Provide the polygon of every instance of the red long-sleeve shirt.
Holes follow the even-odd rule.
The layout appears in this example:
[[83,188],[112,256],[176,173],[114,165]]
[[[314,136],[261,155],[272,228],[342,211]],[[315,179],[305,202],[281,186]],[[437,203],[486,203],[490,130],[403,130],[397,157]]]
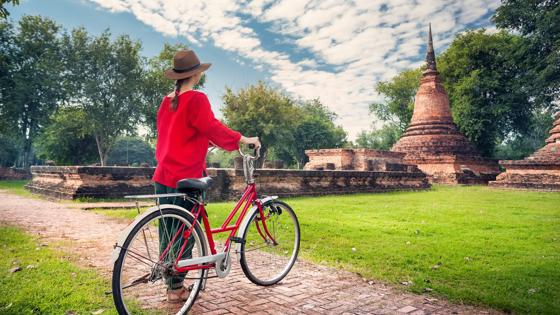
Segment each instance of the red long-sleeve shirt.
[[167,96],[163,98],[157,116],[157,129],[158,133],[156,149],[156,159],[158,163],[153,177],[154,181],[169,187],[175,188],[177,181],[186,178],[200,178],[205,168],[205,160],[210,141],[222,148],[229,151],[238,150],[241,134],[228,128],[215,118],[208,99],[204,93],[198,91],[190,90],[179,95],[179,100],[176,112],[171,109],[171,97]]

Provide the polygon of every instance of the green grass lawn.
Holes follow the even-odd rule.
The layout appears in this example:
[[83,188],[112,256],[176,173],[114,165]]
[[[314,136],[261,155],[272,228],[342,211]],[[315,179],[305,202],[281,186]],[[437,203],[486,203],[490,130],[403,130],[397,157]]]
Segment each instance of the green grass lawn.
[[[560,193],[547,193],[520,191],[496,190],[481,186],[461,187],[434,186],[431,191],[349,195],[287,199],[298,215],[302,230],[301,257],[307,260],[329,265],[359,273],[365,278],[382,280],[414,292],[430,291],[433,295],[442,296],[454,301],[485,305],[504,310],[520,313],[560,313],[560,221]],[[234,203],[211,203],[207,208],[214,226],[218,226],[227,215]],[[97,210],[96,212],[131,221],[137,214],[135,210]],[[402,282],[410,283],[406,287]]]
[[[301,254],[304,259],[356,272],[367,278],[384,280],[416,293],[427,291],[454,301],[485,305],[507,311],[522,313],[560,313],[560,204],[560,193],[548,193],[496,190],[481,186],[461,187],[435,186],[431,191],[386,193],[287,199],[299,217],[302,231]],[[214,203],[207,207],[213,226],[220,225],[233,203]],[[115,217],[133,219],[137,212],[128,210],[99,210],[98,212]],[[412,283],[405,287],[402,282]]]
[[0,180],[0,189],[4,189],[9,191],[10,192],[21,196],[28,197],[37,197],[37,195],[34,195],[26,189],[24,187],[28,182],[28,180]]
[[[110,289],[109,279],[104,279],[93,271],[77,267],[66,258],[64,253],[41,246],[33,238],[16,228],[7,226],[0,226],[0,293],[0,314],[91,314],[103,310],[102,314],[116,314],[111,297],[103,294]],[[21,271],[11,273],[10,268],[21,267]],[[144,314],[136,309],[135,313]]]

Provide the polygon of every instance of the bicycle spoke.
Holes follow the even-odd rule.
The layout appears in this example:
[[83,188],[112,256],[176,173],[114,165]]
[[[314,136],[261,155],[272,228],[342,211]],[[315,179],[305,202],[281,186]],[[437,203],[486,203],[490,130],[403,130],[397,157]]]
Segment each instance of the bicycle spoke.
[[243,270],[249,279],[255,283],[262,285],[270,285],[278,282],[288,273],[295,261],[299,247],[299,226],[293,210],[283,205],[281,210],[269,205],[265,210],[265,220],[261,220],[258,211],[251,215],[254,216],[246,230],[244,236],[245,242],[242,246],[241,259],[241,263]]
[[145,232],[145,229],[142,229],[142,232],[144,241],[148,255],[151,261],[151,255],[148,244],[147,243]]
[[[189,217],[179,210],[161,208],[138,223],[138,226],[132,229],[121,249],[121,254],[115,265],[115,269],[113,277],[113,292],[115,303],[120,314],[135,314],[139,308],[144,309],[155,309],[162,310],[161,303],[166,300],[167,290],[178,285],[193,288],[186,302],[171,304],[163,308],[163,314],[184,314],[190,309],[202,285],[205,274],[203,270],[198,270],[180,273],[176,271],[174,263],[182,247],[185,246],[185,253],[190,257],[201,257],[206,255],[206,246],[200,230],[193,230],[192,241],[188,244],[182,233],[189,230],[192,224]],[[165,249],[169,250],[165,253],[159,251]]]
[[[129,249],[126,251],[132,254],[130,257],[135,259],[151,267],[155,264],[159,264],[159,262],[156,262],[148,258],[133,251]],[[148,262],[144,261],[146,260],[152,263],[152,264],[151,266]]]

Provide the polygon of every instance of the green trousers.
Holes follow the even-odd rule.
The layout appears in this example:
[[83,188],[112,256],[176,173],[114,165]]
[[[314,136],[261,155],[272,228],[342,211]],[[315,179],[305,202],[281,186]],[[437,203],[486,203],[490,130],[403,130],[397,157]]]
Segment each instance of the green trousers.
[[[159,220],[158,228],[160,243],[159,245],[160,255],[164,252],[168,245],[168,244],[182,224],[180,220],[173,218],[165,218]],[[184,208],[190,211],[194,205],[193,203],[180,197],[170,197],[168,198],[160,198],[160,204],[173,204]],[[166,262],[170,262],[175,259],[176,259],[183,244],[183,238],[180,234],[170,248],[169,252],[166,256]],[[186,274],[181,274],[165,279],[167,287],[172,290],[181,288]],[[192,258],[192,250],[194,246],[194,238],[191,234],[181,258],[182,259],[187,259]],[[155,193],[158,194],[177,193],[176,189],[155,182]]]

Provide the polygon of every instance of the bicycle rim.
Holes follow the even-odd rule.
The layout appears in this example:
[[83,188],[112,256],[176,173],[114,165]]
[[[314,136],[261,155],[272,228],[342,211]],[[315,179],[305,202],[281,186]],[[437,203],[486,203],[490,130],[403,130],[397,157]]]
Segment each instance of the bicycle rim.
[[[180,210],[163,208],[161,212],[156,212],[142,220],[132,230],[122,248],[113,273],[113,292],[115,303],[120,314],[135,314],[142,310],[152,310],[159,314],[186,314],[193,304],[202,286],[203,280],[205,274],[203,270],[196,270],[181,274],[177,273],[172,266],[177,257],[184,242],[181,235],[191,227],[191,219]],[[193,231],[186,246],[193,248],[190,255],[184,254],[182,259],[206,256],[206,243],[198,225]],[[171,286],[189,288],[188,299],[184,301],[171,303],[167,302],[167,289]],[[167,246],[171,241],[171,245]]]
[[266,225],[275,243],[268,237],[264,228],[260,214],[258,210],[251,214],[250,220],[243,236],[245,241],[241,247],[241,266],[246,276],[253,282],[260,285],[272,285],[277,283],[285,277],[291,269],[296,260],[299,249],[300,237],[299,223],[295,214],[291,208],[286,204],[282,202],[275,202],[262,207],[266,220]]

